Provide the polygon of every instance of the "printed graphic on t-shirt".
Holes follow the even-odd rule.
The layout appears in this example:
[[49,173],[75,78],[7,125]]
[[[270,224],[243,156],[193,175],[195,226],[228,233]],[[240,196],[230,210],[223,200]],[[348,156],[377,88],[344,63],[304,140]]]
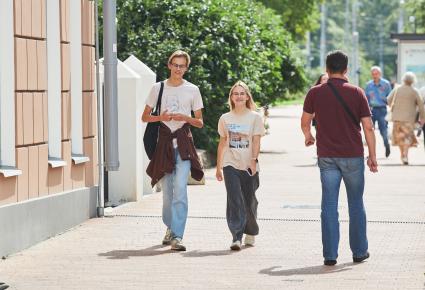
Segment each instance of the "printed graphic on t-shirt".
[[228,124],[227,127],[229,135],[229,147],[231,148],[244,149],[249,147],[249,125],[233,124]]
[[166,98],[166,102],[165,107],[169,114],[170,113],[180,113],[180,104],[178,96],[174,95],[168,95]]

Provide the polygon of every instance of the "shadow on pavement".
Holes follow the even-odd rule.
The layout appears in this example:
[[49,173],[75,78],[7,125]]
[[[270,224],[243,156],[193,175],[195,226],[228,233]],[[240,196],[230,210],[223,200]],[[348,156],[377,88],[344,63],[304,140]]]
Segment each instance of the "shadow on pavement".
[[[197,250],[193,251],[182,253],[182,256],[187,257],[197,257],[202,258],[200,257],[217,256],[225,256],[234,254],[240,252],[240,251],[225,250],[207,251],[202,251]],[[242,250],[247,249],[247,247],[242,247],[241,251],[244,251]]]
[[[169,246],[157,245],[151,247],[139,250],[115,250],[104,253],[97,254],[100,256],[108,257],[108,259],[128,259],[131,257],[148,257],[161,255],[166,254],[175,253],[177,252],[170,250]],[[165,249],[163,248],[167,248],[167,250],[162,250],[160,249]]]
[[276,266],[260,270],[258,274],[264,274],[272,276],[282,276],[303,275],[307,275],[328,274],[348,271],[352,269],[352,268],[348,266],[352,266],[355,264],[351,263],[345,263],[343,264],[338,264],[335,266],[324,266],[324,265],[308,267],[291,269],[283,270],[275,270],[281,267],[280,266]]
[[282,115],[269,115],[268,118],[271,119],[299,119],[302,117],[298,116]]
[[317,163],[313,163],[315,164],[311,164],[297,165],[293,165],[293,167],[303,168],[304,167],[318,167]]
[[405,168],[412,167],[425,167],[425,164],[411,164],[407,165],[399,164],[379,164],[378,162],[378,168],[379,166],[384,167],[407,167]]

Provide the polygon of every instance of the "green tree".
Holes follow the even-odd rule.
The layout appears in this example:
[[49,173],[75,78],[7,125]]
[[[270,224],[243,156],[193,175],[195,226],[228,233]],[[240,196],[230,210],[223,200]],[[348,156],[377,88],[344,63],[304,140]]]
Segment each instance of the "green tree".
[[246,0],[235,1],[231,0],[122,0],[117,2],[118,34],[118,55],[121,60],[133,54],[144,62],[157,74],[157,79],[164,79],[168,77],[167,58],[175,49],[184,49],[192,56],[192,63],[185,78],[200,87],[205,107],[204,114],[205,127],[201,130],[194,130],[196,145],[211,152],[215,152],[217,137],[216,129],[218,117],[227,110],[227,100],[230,87],[239,79],[244,80],[251,87],[255,100],[261,105],[269,104],[287,94],[296,92],[304,88],[305,82],[302,65],[296,45],[291,41],[291,37],[284,29],[280,18],[273,11],[254,1]]
[[317,29],[319,22],[319,4],[324,0],[300,0],[296,1],[290,0],[260,0],[264,5],[277,11],[281,15],[284,28],[296,39],[300,40],[304,39],[306,31],[311,31]]
[[[396,45],[390,38],[391,32],[396,32],[397,20],[395,16],[398,11],[399,0],[391,0],[385,1],[381,0],[373,1],[358,0],[357,30],[359,35],[359,40],[360,86],[364,86],[366,81],[370,79],[370,74],[369,70],[372,65],[379,65],[380,59],[380,42],[379,38],[382,34],[383,59],[384,63],[384,76],[390,79],[394,78],[396,74]],[[326,0],[327,14],[326,20],[327,30],[327,35],[326,50],[329,51],[336,49],[340,49],[352,56],[352,1],[349,1],[349,15],[345,14],[345,1],[335,0]],[[312,51],[313,57],[312,66],[316,68],[319,64],[320,54],[319,50],[320,36],[320,29],[312,32]],[[348,18],[348,31],[345,31],[345,25]]]
[[412,32],[421,33],[425,33],[425,0],[410,0],[406,1],[406,11],[407,21],[409,16],[413,16],[415,17],[415,21],[416,22],[412,23],[407,22],[407,27],[406,32]]

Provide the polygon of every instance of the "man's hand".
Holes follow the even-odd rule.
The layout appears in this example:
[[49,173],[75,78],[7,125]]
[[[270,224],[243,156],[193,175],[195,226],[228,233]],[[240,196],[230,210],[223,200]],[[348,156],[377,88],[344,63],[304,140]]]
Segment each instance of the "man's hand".
[[219,168],[217,168],[216,171],[216,178],[218,181],[222,181],[223,179],[223,174],[221,169]]
[[378,172],[378,164],[376,158],[377,157],[368,157],[367,162],[367,164],[371,172],[375,173]]
[[187,120],[188,116],[183,114],[177,113],[173,114],[171,114],[171,118],[176,121],[182,121],[187,122]]
[[308,146],[306,147],[313,145],[314,145],[315,141],[315,138],[311,135],[313,134],[309,134],[305,136],[305,146]]
[[169,111],[165,110],[160,114],[160,121],[170,121],[172,119],[172,115],[167,112]]

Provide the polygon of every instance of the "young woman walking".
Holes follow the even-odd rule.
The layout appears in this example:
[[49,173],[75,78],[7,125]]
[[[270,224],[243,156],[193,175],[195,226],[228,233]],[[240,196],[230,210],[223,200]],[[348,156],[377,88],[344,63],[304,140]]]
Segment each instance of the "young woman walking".
[[242,81],[238,81],[232,87],[229,94],[229,103],[230,111],[221,116],[218,123],[218,130],[220,137],[217,155],[217,166],[216,177],[218,181],[222,181],[224,176],[225,185],[227,193],[227,206],[226,215],[228,226],[233,237],[230,248],[233,250],[240,250],[243,234],[245,234],[245,245],[249,246],[253,246],[255,242],[255,236],[258,235],[259,229],[257,222],[257,211],[258,203],[255,193],[259,186],[258,157],[260,150],[260,138],[265,135],[265,130],[261,115],[255,112],[256,107],[249,89],[247,85]]

